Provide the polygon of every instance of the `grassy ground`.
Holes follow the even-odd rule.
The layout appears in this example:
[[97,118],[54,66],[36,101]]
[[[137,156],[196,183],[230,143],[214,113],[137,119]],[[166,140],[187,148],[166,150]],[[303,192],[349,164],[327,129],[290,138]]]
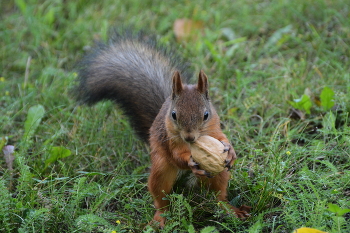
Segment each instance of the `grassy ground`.
[[[147,28],[162,36],[164,43],[181,43],[183,54],[191,60],[196,70],[203,69],[210,77],[211,95],[220,113],[227,134],[239,155],[229,188],[231,203],[253,206],[252,216],[244,222],[226,215],[218,207],[213,193],[185,191],[179,190],[168,197],[172,200],[172,209],[164,232],[215,232],[214,228],[220,232],[289,232],[300,227],[310,227],[329,232],[350,232],[350,214],[346,212],[350,205],[350,125],[349,121],[350,61],[350,8],[347,0],[322,0],[270,1],[266,0],[232,1],[111,1],[75,1],[53,0],[47,1],[17,0],[13,1],[1,1],[0,28],[0,134],[2,145],[15,145],[15,160],[13,165],[0,158],[0,232],[153,232],[146,224],[151,220],[154,211],[151,198],[146,186],[150,163],[147,148],[134,136],[126,118],[109,101],[92,107],[78,106],[70,96],[69,90],[75,80],[74,65],[93,44],[95,40],[106,40],[108,28],[128,23],[138,28]],[[203,35],[187,42],[176,42],[172,28],[174,21],[180,18],[188,18],[203,22]]]

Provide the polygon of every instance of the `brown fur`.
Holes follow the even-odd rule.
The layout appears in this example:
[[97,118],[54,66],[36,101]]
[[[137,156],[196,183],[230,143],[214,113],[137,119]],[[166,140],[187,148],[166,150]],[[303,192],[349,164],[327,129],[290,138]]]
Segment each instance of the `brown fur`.
[[[236,155],[226,136],[221,130],[219,117],[208,98],[208,84],[206,75],[201,71],[197,85],[183,85],[178,73],[175,73],[173,79],[173,90],[172,99],[169,97],[163,105],[150,130],[150,141],[152,166],[148,184],[149,190],[154,198],[154,204],[156,211],[153,220],[160,223],[160,226],[164,226],[166,220],[160,215],[166,211],[169,204],[169,200],[163,200],[166,194],[170,193],[178,174],[179,170],[186,170],[191,169],[193,173],[197,176],[211,189],[218,193],[218,201],[226,202],[239,218],[244,218],[248,216],[248,212],[229,205],[227,198],[227,187],[230,176],[229,170],[225,170],[213,178],[209,178],[210,175],[204,171],[199,169],[198,165],[191,159],[191,153],[188,140],[194,138],[194,141],[203,135],[208,135],[222,141],[229,151],[227,161],[228,167],[232,166],[235,159]],[[210,116],[205,122],[203,119],[203,114],[206,110],[210,112]],[[172,119],[171,113],[176,110],[177,120]]]

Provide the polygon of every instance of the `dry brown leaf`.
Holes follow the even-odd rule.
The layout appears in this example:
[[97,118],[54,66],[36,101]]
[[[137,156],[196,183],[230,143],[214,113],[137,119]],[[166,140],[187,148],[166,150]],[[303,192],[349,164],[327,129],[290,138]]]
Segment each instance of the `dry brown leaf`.
[[199,35],[202,33],[204,26],[202,21],[195,21],[190,19],[184,19],[186,18],[174,20],[173,29],[177,41],[182,41],[197,40]]

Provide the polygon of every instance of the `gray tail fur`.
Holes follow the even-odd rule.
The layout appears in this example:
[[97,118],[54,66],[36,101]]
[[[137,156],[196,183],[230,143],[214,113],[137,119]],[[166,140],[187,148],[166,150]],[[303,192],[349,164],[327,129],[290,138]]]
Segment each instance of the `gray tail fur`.
[[120,32],[114,30],[107,44],[100,44],[89,54],[85,56],[79,64],[79,77],[77,86],[74,90],[74,94],[79,101],[90,105],[103,100],[111,100],[119,104],[130,120],[131,125],[142,140],[148,142],[149,136],[149,129],[166,99],[171,93],[171,89],[172,77],[175,71],[179,71],[182,76],[184,83],[188,83],[192,75],[188,64],[172,49],[159,44],[155,36],[150,36],[140,32],[134,33],[129,30],[124,30]]

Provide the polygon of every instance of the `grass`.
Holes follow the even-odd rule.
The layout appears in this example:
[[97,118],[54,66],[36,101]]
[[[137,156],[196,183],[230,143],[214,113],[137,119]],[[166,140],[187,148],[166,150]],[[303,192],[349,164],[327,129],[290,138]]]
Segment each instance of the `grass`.
[[[74,1],[52,0],[48,1],[16,0],[1,3],[0,44],[0,110],[2,144],[14,145],[16,149],[13,170],[9,169],[5,159],[0,159],[0,232],[153,232],[147,225],[153,215],[152,201],[146,186],[150,163],[147,147],[136,138],[123,114],[109,102],[100,103],[92,107],[78,106],[71,97],[70,91],[75,79],[75,64],[93,44],[95,40],[106,40],[110,27],[128,24],[151,30],[162,36],[164,43],[178,43],[184,55],[191,61],[196,70],[203,69],[210,78],[211,96],[219,112],[227,134],[239,155],[229,186],[231,203],[253,206],[252,216],[244,222],[224,214],[217,204],[213,193],[185,191],[180,187],[168,197],[173,201],[164,232],[248,232],[290,232],[299,227],[310,227],[329,232],[350,232],[350,216],[346,209],[350,208],[350,126],[349,122],[350,58],[350,8],[346,0],[271,1],[265,0],[235,1],[135,1]],[[175,42],[172,24],[178,18],[188,18],[203,22],[203,34],[198,38],[185,42]],[[334,105],[331,109],[322,105],[319,97],[326,86],[334,92]],[[297,106],[301,110],[294,110],[290,102],[304,95],[309,97],[309,107]]]

